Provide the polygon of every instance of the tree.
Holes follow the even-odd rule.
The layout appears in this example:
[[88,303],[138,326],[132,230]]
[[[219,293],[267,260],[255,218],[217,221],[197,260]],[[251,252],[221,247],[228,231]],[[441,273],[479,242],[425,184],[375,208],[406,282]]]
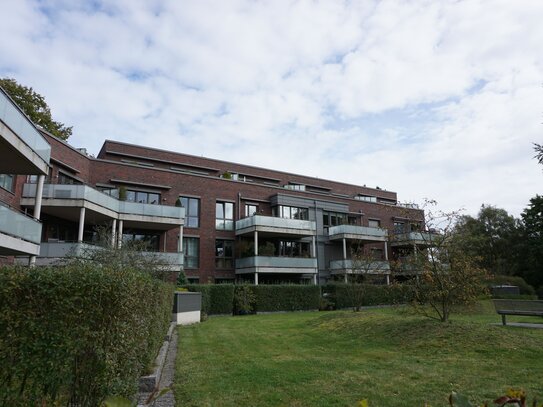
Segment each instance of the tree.
[[536,197],[532,198],[528,206],[521,215],[523,230],[521,239],[523,243],[522,249],[519,253],[520,271],[519,273],[527,282],[535,287],[539,287],[543,286],[543,196],[536,195]]
[[493,206],[483,204],[476,218],[468,215],[460,216],[455,226],[455,233],[463,238],[458,243],[464,251],[472,257],[478,257],[478,266],[496,275],[510,275],[515,274],[518,268],[516,261],[516,253],[518,249],[520,229],[520,222],[504,210]]
[[53,120],[50,109],[43,96],[36,92],[31,88],[18,84],[14,79],[8,78],[0,78],[0,85],[13,100],[23,111],[29,117],[32,122],[41,127],[56,137],[62,140],[67,140],[72,133],[72,127],[67,127],[62,123]]
[[417,310],[426,316],[444,322],[448,321],[455,305],[473,303],[485,289],[486,271],[479,267],[477,258],[464,250],[464,236],[456,230],[454,226],[459,217],[458,212],[445,213],[427,211],[425,227],[433,232],[420,232],[420,237],[424,244],[416,246],[415,253],[410,257],[411,266],[420,273],[412,281],[414,288],[415,300],[413,304]]
[[376,258],[373,254],[365,252],[363,246],[359,244],[358,249],[352,252],[351,257],[351,274],[346,274],[346,295],[349,301],[352,305],[353,311],[358,312],[364,304],[366,297],[368,278],[371,275],[379,272],[382,264],[381,260]]

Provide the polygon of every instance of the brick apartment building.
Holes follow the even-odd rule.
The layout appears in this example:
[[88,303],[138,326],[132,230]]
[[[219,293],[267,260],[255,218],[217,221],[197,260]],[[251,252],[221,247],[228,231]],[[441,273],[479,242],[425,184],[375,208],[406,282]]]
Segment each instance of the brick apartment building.
[[[382,189],[353,185],[224,161],[211,159],[107,140],[96,159],[41,130],[39,135],[50,147],[49,168],[28,171],[4,165],[0,169],[11,181],[0,185],[0,200],[17,211],[39,217],[41,221],[39,252],[18,252],[0,251],[0,255],[27,255],[38,265],[51,263],[91,246],[96,240],[97,228],[104,226],[108,228],[113,246],[132,240],[146,242],[146,250],[164,258],[175,271],[183,269],[190,282],[223,283],[243,280],[256,283],[285,282],[323,283],[331,279],[344,279],[368,265],[367,272],[383,283],[409,274],[401,265],[401,259],[411,254],[415,245],[422,245],[423,212],[411,206],[398,204],[396,193]],[[10,128],[9,118],[2,116],[3,128]],[[13,235],[3,227],[0,217],[0,234]]]

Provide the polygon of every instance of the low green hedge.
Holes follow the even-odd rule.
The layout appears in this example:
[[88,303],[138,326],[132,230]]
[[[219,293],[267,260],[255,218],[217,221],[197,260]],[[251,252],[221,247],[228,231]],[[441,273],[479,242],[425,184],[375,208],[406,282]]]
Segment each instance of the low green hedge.
[[[323,298],[331,302],[336,309],[350,308],[355,306],[353,297],[361,298],[361,305],[366,306],[404,304],[410,302],[413,297],[412,288],[407,285],[402,285],[398,284],[392,285],[379,285],[363,284],[355,285],[340,283],[335,283],[322,286]],[[360,295],[353,295],[353,290],[360,290]]]
[[499,275],[495,275],[490,278],[488,282],[489,287],[497,285],[509,285],[518,286],[520,291],[520,295],[535,295],[536,293],[535,289],[525,281],[522,277],[516,276]]
[[255,287],[256,301],[255,308],[256,312],[292,311],[309,310],[315,310],[319,309],[320,301],[320,287],[313,285],[259,285]]
[[107,395],[118,395],[131,398],[137,390],[138,377],[146,371],[156,356],[171,320],[173,286],[139,271],[120,270],[88,265],[79,265],[60,268],[37,268],[5,267],[0,270],[0,404],[13,406],[44,405],[68,405],[97,406]]
[[252,291],[251,299],[254,297],[254,303],[249,305],[253,312],[295,311],[296,310],[310,310],[319,309],[320,299],[320,287],[311,285],[239,285],[223,284],[215,285],[195,284],[186,286],[190,292],[202,292],[202,311],[208,315],[219,314],[231,314],[240,312],[239,295],[235,300],[235,292],[243,289]]
[[209,315],[222,314],[233,314],[234,292],[234,285],[230,284],[219,284],[215,285],[197,284],[193,284],[185,286],[192,292],[202,292],[202,312],[203,312]]

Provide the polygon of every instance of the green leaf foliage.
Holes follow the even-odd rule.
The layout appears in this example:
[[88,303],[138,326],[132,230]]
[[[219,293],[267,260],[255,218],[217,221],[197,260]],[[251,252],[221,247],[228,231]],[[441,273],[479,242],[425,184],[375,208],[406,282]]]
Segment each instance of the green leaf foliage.
[[62,140],[66,140],[72,135],[72,127],[66,127],[63,123],[53,120],[50,109],[43,96],[36,92],[31,88],[18,84],[14,79],[8,78],[0,78],[0,85],[23,111],[29,117],[32,122],[41,127],[56,137]]
[[51,268],[3,267],[0,271],[0,383],[0,405],[20,406],[37,405],[67,405],[96,406],[101,404],[109,394],[131,398],[136,390],[138,378],[155,358],[171,320],[173,285],[152,277],[149,273],[127,269],[120,270],[88,263]]
[[352,295],[352,290],[361,290],[361,294],[362,302],[358,305],[365,306],[388,305],[409,303],[413,298],[414,293],[411,286],[398,284],[389,285],[354,284],[336,283],[322,286],[323,297],[326,298],[334,304],[336,309],[354,308],[357,304],[352,301],[357,297]]

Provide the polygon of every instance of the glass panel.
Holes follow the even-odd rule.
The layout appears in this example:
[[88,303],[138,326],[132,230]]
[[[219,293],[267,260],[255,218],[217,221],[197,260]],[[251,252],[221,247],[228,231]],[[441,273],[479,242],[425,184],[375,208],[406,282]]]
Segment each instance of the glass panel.
[[218,203],[220,202],[216,203],[216,219],[224,219],[224,208],[223,203]]
[[187,214],[188,212],[188,206],[189,206],[188,202],[188,198],[184,197],[180,197],[181,206],[182,206],[187,209]]
[[135,191],[126,190],[126,201],[131,202],[135,202],[136,200],[136,195]]
[[225,219],[233,219],[233,203],[225,203]]
[[148,203],[153,204],[159,204],[160,202],[160,194],[153,193],[149,193],[148,196]]
[[224,244],[224,256],[227,257],[232,257],[233,255],[233,243],[228,241],[225,241]]
[[136,202],[141,203],[147,203],[148,197],[148,193],[144,192],[136,192]]
[[199,200],[197,199],[190,199],[189,201],[188,214],[191,216],[198,216],[199,208]]

